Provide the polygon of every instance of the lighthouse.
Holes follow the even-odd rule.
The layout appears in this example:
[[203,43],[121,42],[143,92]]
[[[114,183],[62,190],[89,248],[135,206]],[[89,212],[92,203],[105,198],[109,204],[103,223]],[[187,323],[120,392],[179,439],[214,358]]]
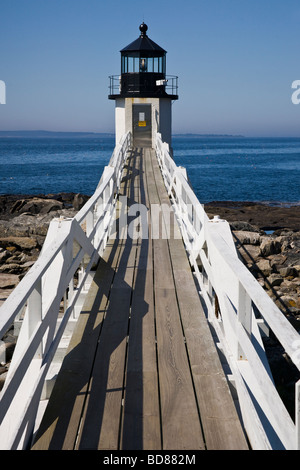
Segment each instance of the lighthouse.
[[133,147],[146,147],[155,148],[155,136],[158,131],[161,135],[163,142],[167,142],[172,149],[172,103],[178,99],[178,76],[166,75],[166,51],[147,36],[148,26],[143,22],[139,27],[140,35],[137,39],[121,50],[121,75],[110,76],[110,90],[109,99],[115,100],[115,128],[116,144],[120,142],[121,137],[129,131],[133,134]]

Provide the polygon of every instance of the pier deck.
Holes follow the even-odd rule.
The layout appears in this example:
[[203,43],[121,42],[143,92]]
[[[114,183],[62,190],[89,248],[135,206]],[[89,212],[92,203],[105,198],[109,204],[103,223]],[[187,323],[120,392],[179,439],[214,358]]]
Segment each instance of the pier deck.
[[[151,237],[151,224],[149,216],[149,237],[133,239],[129,236],[122,238],[119,233],[110,239],[98,266],[39,429],[31,449],[102,449],[106,450],[149,449],[188,449],[248,449],[247,444],[207,321],[205,317],[177,223],[173,220],[170,237]],[[120,196],[127,196],[129,206],[138,203],[145,205],[150,216],[153,207],[163,206],[162,226],[168,226],[170,203],[154,151],[150,149],[134,149],[130,154],[124,170]],[[128,224],[135,218],[129,215]]]

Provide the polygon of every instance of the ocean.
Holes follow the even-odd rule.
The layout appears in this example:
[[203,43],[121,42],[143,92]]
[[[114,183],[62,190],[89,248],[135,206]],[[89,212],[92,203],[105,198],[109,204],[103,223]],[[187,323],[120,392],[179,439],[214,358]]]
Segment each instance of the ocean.
[[[269,204],[300,204],[300,138],[253,138],[218,136],[174,135],[173,140],[173,156],[176,164],[186,168],[190,182],[200,202],[204,204],[213,201],[242,201],[263,202]],[[114,148],[114,135],[79,137],[0,137],[0,194],[44,194],[70,192],[92,195],[96,187],[104,167],[108,163]]]

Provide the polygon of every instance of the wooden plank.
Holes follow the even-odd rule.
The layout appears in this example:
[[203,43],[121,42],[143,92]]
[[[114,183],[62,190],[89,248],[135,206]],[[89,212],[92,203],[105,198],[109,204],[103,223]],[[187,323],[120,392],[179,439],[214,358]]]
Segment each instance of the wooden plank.
[[157,372],[153,298],[153,274],[151,269],[138,269],[133,294],[130,324],[127,367],[124,402],[124,412],[121,435],[122,439],[121,449],[161,449],[160,416]]
[[[122,243],[117,238],[109,241],[100,263],[89,293],[73,334],[66,357],[63,363],[40,428],[34,444],[33,449],[74,449],[90,379],[92,367],[104,316],[107,308],[111,286],[120,257]],[[120,194],[127,194],[130,181],[126,176],[127,168],[120,188]],[[116,217],[118,218],[118,209]]]
[[214,343],[199,299],[195,294],[194,282],[187,270],[174,270],[177,294],[192,372],[199,405],[202,424],[205,436],[206,445],[208,450],[244,450],[249,448],[237,413],[227,381],[222,368],[216,347]]
[[122,399],[123,395],[124,375],[127,341],[128,326],[136,252],[138,245],[127,238],[121,255],[110,294],[110,299],[102,329],[94,362],[90,384],[83,414],[82,425],[78,437],[76,448],[81,449],[119,449],[119,433]]
[[[160,414],[156,354],[156,345],[154,311],[152,243],[148,238],[143,238],[140,242],[140,248],[136,266],[135,277],[132,300],[129,336],[124,405],[121,434],[121,449],[161,449]],[[139,174],[139,185],[137,199],[140,203],[148,204],[143,157],[137,163]]]
[[[182,240],[170,238],[168,242],[172,263],[172,267],[176,288],[177,297],[192,370],[194,383],[200,410],[201,418],[207,449],[212,450],[231,450],[235,449],[244,450],[249,448],[230,392],[228,383],[224,374],[216,348],[202,307]],[[164,184],[159,172],[155,172],[156,181],[161,202],[168,203],[163,190]],[[158,164],[154,162],[153,167],[157,169]]]
[[108,243],[103,258],[99,264],[81,313],[79,317],[64,360],[39,429],[34,442],[32,449],[37,450],[50,449],[48,450],[73,449],[74,447],[86,393],[91,372],[94,354],[102,324],[103,317],[107,306],[107,301],[114,274],[114,267],[118,262],[120,246],[117,240]]
[[[158,361],[161,404],[163,449],[201,449],[205,448],[191,376],[180,320],[169,250],[167,240],[156,238],[153,242],[154,286],[157,336]],[[149,204],[160,199],[156,186],[152,185],[149,189]],[[155,177],[151,167],[151,155],[148,155],[146,160],[147,164],[147,178],[155,182]]]
[[[102,329],[96,354],[87,398],[84,409],[81,428],[79,432],[76,448],[81,449],[119,449],[119,441],[120,418],[122,409],[122,400],[124,392],[124,374],[126,359],[128,327],[136,259],[139,243],[126,237],[110,293],[110,299]],[[137,158],[133,152],[128,160],[127,171],[130,175],[123,187],[128,199],[128,204],[135,202],[135,184],[132,175],[136,176]]]
[[195,397],[182,333],[178,315],[178,309],[175,291],[171,289],[155,288],[156,317],[160,388],[162,421],[163,447],[165,450],[174,449],[180,450],[185,449],[205,449],[204,445]]

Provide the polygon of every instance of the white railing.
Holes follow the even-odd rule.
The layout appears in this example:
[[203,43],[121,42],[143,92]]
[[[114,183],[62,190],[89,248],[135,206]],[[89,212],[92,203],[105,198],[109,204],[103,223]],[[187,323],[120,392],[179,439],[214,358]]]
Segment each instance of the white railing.
[[274,334],[296,366],[300,371],[300,336],[281,312],[238,257],[228,222],[217,217],[210,221],[190,186],[184,168],[177,167],[170,155],[168,145],[161,140],[161,134],[156,135],[156,153],[168,193],[172,202],[189,258],[198,282],[201,296],[208,319],[218,338],[219,345],[226,357],[238,396],[240,409],[247,434],[253,449],[300,449],[300,380],[295,386],[295,422],[291,418],[275,387],[263,345],[260,326],[263,322]]
[[[73,219],[55,219],[51,222],[43,248],[39,258],[0,309],[0,340],[18,316],[23,316],[22,325],[7,377],[0,398],[0,449],[25,449],[31,440],[40,399],[46,376],[65,329],[74,312],[90,272],[105,248],[112,222],[126,154],[131,145],[131,134],[127,133],[121,140],[120,145],[116,146],[108,166],[106,166],[95,193]],[[74,288],[74,279],[77,272],[78,284]]]

